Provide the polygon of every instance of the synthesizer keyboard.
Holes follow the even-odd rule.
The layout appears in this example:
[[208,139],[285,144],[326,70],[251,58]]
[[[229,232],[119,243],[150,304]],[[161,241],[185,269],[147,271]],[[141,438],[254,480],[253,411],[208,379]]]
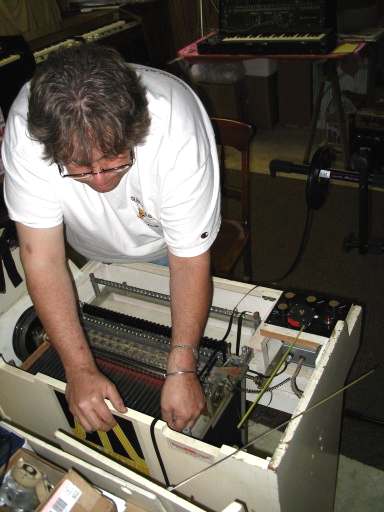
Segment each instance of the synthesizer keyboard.
[[10,54],[12,55],[8,55],[2,58],[0,58],[0,67],[4,66],[11,63],[19,60],[20,59],[20,55],[18,54]]
[[68,39],[36,51],[33,54],[35,59],[36,65],[46,60],[50,54],[60,49],[65,48],[72,46],[81,44],[80,41],[73,39]]
[[337,41],[337,36],[335,31],[326,29],[318,32],[295,31],[285,32],[263,32],[252,34],[215,34],[208,37],[197,43],[198,52],[201,54],[311,54],[325,54],[330,52],[335,48]]
[[87,42],[94,42],[132,28],[138,26],[140,22],[134,21],[130,21],[120,20],[113,23],[100,27],[88,32],[82,34],[81,37]]

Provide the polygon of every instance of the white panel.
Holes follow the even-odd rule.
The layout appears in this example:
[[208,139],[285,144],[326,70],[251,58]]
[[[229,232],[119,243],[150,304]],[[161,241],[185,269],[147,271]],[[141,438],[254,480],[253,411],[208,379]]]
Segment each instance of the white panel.
[[60,428],[69,429],[70,427],[64,414],[59,404],[53,389],[43,383],[38,381],[36,377],[26,372],[8,365],[0,358],[0,406],[4,419],[11,419],[13,423],[21,425],[27,425],[30,430],[40,434],[48,439],[53,438],[53,432]]
[[76,456],[92,464],[94,464],[112,474],[130,483],[145,489],[150,489],[160,499],[166,510],[170,510],[170,505],[175,512],[182,512],[186,510],[190,512],[198,512],[202,510],[196,503],[200,501],[196,495],[194,498],[195,503],[190,503],[179,496],[158,485],[144,477],[132,471],[120,464],[112,460],[89,447],[63,432],[58,431],[55,435],[57,441],[63,450]]
[[[274,512],[279,510],[277,503],[277,482],[276,475],[267,469],[268,462],[245,453],[241,453],[221,464],[216,466],[187,485],[177,489],[177,493],[186,498],[190,498],[201,506],[218,511],[227,506],[237,498],[247,504],[248,510],[266,510]],[[172,431],[165,426],[162,429],[161,422],[156,428],[158,445],[171,485],[176,485],[181,481],[229,454],[234,449],[224,446],[218,449]],[[100,454],[91,448],[68,436],[64,433],[59,432],[55,435],[63,449],[96,464],[110,472],[122,478],[126,475],[126,468]],[[168,430],[168,438],[161,434],[161,429]],[[137,479],[135,484],[140,485]]]
[[[329,512],[333,511],[338,459],[342,403],[343,397],[341,394],[305,415],[290,423],[272,460],[271,467],[277,471],[279,482],[279,491],[284,512],[308,512],[309,503],[311,512]],[[354,329],[349,337],[346,323],[338,322],[333,335],[325,347],[320,362],[313,375],[294,414],[299,413],[342,387],[358,347],[360,331],[361,309],[354,305],[354,321],[348,325]]]

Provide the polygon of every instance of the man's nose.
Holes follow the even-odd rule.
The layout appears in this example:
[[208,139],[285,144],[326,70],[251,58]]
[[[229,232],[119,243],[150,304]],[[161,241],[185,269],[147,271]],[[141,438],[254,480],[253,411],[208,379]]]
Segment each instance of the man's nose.
[[107,173],[105,173],[102,171],[95,169],[94,168],[92,175],[91,174],[91,178],[96,184],[97,182],[101,183],[105,181]]

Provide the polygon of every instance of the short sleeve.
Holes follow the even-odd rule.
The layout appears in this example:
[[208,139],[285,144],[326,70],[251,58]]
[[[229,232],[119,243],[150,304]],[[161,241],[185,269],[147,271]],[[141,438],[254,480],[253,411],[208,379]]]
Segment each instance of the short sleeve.
[[[30,138],[27,132],[26,115],[26,103],[25,98],[18,98],[11,110],[7,120],[2,147],[2,158],[5,170],[4,196],[10,218],[29,227],[38,228],[46,228],[53,227],[61,223],[63,219],[61,205],[55,194],[54,178],[55,166],[47,163],[42,157],[42,148],[40,144]],[[24,104],[24,112],[21,111]]]
[[170,251],[177,256],[192,257],[201,254],[210,248],[216,237],[220,227],[220,192],[218,162],[213,136],[208,125],[208,133],[204,133],[206,127],[201,127],[185,141],[184,145],[178,149],[174,164],[168,175],[161,190],[161,218],[165,240]]

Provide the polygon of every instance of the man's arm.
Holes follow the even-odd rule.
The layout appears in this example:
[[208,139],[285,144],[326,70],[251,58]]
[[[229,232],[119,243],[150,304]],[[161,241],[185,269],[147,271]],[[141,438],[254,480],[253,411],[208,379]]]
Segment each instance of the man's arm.
[[21,224],[16,223],[20,246],[20,254],[26,277],[28,290],[40,319],[53,345],[59,354],[65,370],[67,382],[66,395],[70,410],[87,431],[102,430],[108,431],[116,423],[103,399],[108,398],[116,409],[124,413],[126,409],[114,385],[98,371],[79,321],[76,298],[72,281],[66,262],[63,229],[62,225],[53,228],[41,229],[29,228]]
[[[177,257],[169,253],[172,329],[172,343],[168,363],[167,372],[171,373],[183,370],[196,370],[196,358],[192,348],[197,348],[205,327],[212,295],[212,285],[210,273],[210,259],[209,250],[201,255],[191,258]],[[199,381],[195,373],[185,373],[168,376],[163,387],[161,405],[163,418],[171,428],[180,431],[186,427],[192,427],[205,405],[205,401]],[[183,346],[190,346],[190,349]]]

